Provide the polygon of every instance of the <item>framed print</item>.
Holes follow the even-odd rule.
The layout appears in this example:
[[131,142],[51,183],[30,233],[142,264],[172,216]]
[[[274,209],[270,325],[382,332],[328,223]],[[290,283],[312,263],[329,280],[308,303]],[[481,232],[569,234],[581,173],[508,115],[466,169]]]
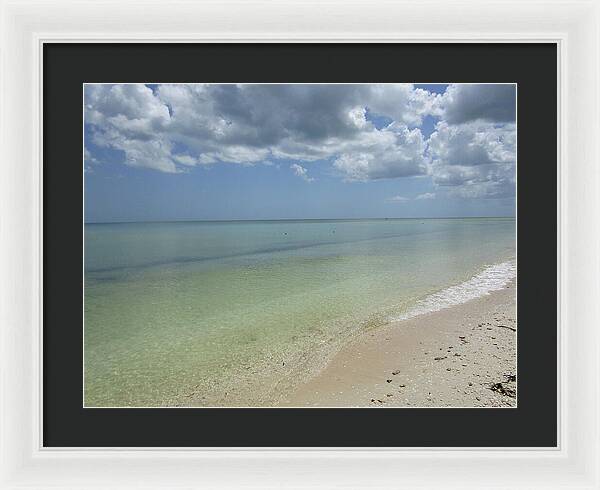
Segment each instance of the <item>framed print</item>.
[[[378,11],[361,4],[219,3],[161,5],[124,1],[101,16],[101,5],[54,2],[40,6],[3,2],[2,197],[2,263],[2,488],[109,486],[264,488],[465,486],[465,476],[485,487],[494,468],[510,466],[506,487],[598,488],[598,322],[597,215],[598,48],[594,34],[600,26],[597,4],[472,3],[466,17],[452,3],[381,5]],[[432,13],[448,20],[442,31]],[[351,19],[364,18],[359,29]]]

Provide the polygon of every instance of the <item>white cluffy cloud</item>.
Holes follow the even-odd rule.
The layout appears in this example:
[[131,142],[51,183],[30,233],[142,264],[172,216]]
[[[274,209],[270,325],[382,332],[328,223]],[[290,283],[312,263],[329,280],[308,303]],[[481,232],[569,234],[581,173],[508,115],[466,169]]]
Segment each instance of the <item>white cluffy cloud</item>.
[[404,125],[393,123],[379,131],[375,130],[363,134],[353,142],[349,142],[339,153],[333,164],[334,168],[338,170],[346,180],[355,181],[361,181],[412,176],[426,173],[425,141],[419,128],[410,129]]
[[[429,176],[437,194],[459,197],[505,197],[514,194],[516,149],[515,104],[516,90],[514,85],[451,84],[442,96],[409,84],[300,84],[296,85],[226,84],[169,84],[150,87],[142,84],[113,85],[85,84],[85,122],[89,139],[86,143],[86,169],[101,159],[94,153],[99,149],[114,150],[125,165],[170,173],[188,172],[193,167],[223,164],[253,165],[270,162],[276,164],[290,160],[298,162],[290,165],[296,175],[310,182],[305,164],[319,161],[328,163],[342,180],[363,182],[371,180]],[[435,122],[435,128],[429,139],[422,134],[426,117]]]
[[389,202],[402,203],[410,201],[410,198],[403,196],[397,195],[388,199]]
[[[389,202],[393,202],[400,203],[408,202],[412,200],[411,198],[399,195],[397,195],[388,199]],[[416,200],[428,200],[435,199],[436,196],[435,193],[424,193],[418,195],[413,199]]]
[[[165,172],[179,172],[191,166],[224,163],[252,165],[266,160],[295,159],[304,162],[338,158],[337,170],[350,180],[391,177],[424,172],[422,162],[424,145],[419,129],[414,128],[433,108],[438,96],[409,85],[217,85],[189,84],[161,85],[152,89],[142,84],[120,85],[89,85],[85,89],[85,122],[91,129],[91,144],[123,152],[125,165],[149,168]],[[395,120],[393,128],[377,129],[367,117],[367,111]],[[362,154],[356,157],[359,148]]]
[[435,185],[453,197],[472,198],[497,198],[513,196],[515,191],[516,149],[516,129],[514,123],[501,124],[482,121],[477,121],[456,125],[449,125],[445,120],[437,123],[435,130],[429,139],[428,152],[430,159],[428,171]]
[[307,169],[298,164],[291,164],[290,167],[296,176],[297,176],[301,178],[307,182],[311,182],[314,181],[314,178],[309,177],[307,171]]

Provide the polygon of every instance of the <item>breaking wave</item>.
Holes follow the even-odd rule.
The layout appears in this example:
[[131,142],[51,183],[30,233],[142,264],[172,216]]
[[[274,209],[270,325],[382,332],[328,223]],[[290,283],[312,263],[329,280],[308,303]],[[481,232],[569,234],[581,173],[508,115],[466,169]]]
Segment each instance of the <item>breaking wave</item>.
[[400,321],[408,319],[424,314],[434,312],[469,301],[488,294],[493,291],[503,289],[510,281],[516,277],[516,265],[514,261],[510,261],[488,266],[482,271],[463,283],[453,286],[428,296],[421,300],[413,307],[401,315],[391,318],[392,321]]

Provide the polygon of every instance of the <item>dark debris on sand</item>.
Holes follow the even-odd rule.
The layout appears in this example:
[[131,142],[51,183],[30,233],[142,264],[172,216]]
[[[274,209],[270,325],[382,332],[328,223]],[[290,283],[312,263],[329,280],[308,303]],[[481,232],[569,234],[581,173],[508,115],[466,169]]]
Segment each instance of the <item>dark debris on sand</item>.
[[491,390],[505,396],[507,396],[511,398],[516,398],[516,390],[507,386],[501,382],[491,383],[490,388]]

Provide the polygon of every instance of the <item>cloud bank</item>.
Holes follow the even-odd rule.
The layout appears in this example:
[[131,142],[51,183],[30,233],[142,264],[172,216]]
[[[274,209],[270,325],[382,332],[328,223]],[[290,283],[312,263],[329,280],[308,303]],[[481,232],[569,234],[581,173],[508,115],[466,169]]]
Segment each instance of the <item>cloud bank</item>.
[[[236,85],[184,84],[149,86],[141,84],[109,85],[87,84],[85,88],[85,124],[90,136],[86,144],[86,169],[103,161],[96,153],[109,149],[117,153],[125,165],[168,173],[188,172],[195,167],[224,164],[255,165],[267,162],[294,161],[289,167],[300,178],[310,182],[309,166],[318,162],[329,166],[332,174],[347,182],[418,177],[430,178],[437,192],[421,199],[434,199],[437,194],[465,198],[496,198],[514,195],[514,180],[516,152],[515,105],[516,90],[514,85],[450,85],[442,95],[408,84],[328,85]],[[433,131],[424,132],[426,119],[435,123]]]

